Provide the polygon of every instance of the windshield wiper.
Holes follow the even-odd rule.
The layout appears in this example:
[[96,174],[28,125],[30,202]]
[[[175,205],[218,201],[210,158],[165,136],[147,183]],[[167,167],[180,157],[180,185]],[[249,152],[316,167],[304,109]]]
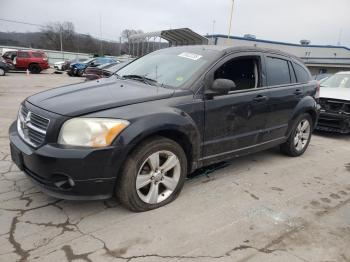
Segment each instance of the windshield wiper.
[[133,74],[134,75],[124,75],[120,78],[125,79],[129,79],[143,82],[143,83],[154,86],[158,86],[160,84],[154,79],[148,78],[145,76]]

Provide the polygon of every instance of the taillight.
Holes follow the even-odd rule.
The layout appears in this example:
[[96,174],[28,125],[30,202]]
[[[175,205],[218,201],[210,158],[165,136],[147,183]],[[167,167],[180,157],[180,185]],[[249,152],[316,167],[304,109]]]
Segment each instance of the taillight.
[[320,83],[321,82],[317,81],[316,91],[315,98],[318,99],[320,98]]

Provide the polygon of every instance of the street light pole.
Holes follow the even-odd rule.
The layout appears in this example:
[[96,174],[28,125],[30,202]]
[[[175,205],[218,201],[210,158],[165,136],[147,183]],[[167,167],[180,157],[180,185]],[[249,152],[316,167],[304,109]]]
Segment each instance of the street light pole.
[[234,0],[231,0],[232,2],[230,15],[229,24],[228,39],[230,39],[232,24],[233,13],[234,7]]
[[212,33],[212,44],[215,45],[214,41],[214,37],[215,27],[216,20],[213,20]]

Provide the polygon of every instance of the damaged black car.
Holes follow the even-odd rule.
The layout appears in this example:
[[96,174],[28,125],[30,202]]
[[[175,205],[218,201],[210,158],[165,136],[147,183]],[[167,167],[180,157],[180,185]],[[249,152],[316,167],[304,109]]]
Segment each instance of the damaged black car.
[[211,164],[274,147],[278,145],[283,153],[295,157],[302,155],[308,147],[319,113],[318,97],[319,93],[317,82],[313,80],[308,70],[298,58],[282,52],[249,47],[183,46],[159,50],[131,62],[109,78],[51,89],[29,97],[21,105],[17,119],[11,126],[9,132],[12,159],[23,172],[46,193],[58,198],[71,199],[105,199],[114,196],[126,207],[134,211],[144,211],[154,209],[169,203],[177,197],[182,189],[187,175],[197,169]]

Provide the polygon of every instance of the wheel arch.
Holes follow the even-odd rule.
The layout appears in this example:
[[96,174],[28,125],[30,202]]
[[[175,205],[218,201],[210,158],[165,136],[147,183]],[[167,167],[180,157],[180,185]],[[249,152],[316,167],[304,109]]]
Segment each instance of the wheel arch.
[[293,112],[292,116],[289,121],[288,126],[288,132],[286,136],[287,137],[289,137],[295,122],[298,117],[302,114],[306,113],[310,115],[312,119],[313,123],[313,129],[316,127],[319,113],[317,108],[317,103],[313,97],[307,96],[309,97],[304,97],[298,104]]
[[160,136],[174,141],[182,147],[186,155],[188,164],[188,173],[197,168],[198,159],[200,158],[200,154],[201,136],[193,120],[186,114],[178,112],[164,112],[164,113],[142,117],[131,123],[129,127],[124,130],[116,139],[112,144],[117,147],[122,146],[124,151],[122,159],[118,159],[118,168],[117,177],[120,170],[128,156],[144,141],[153,137]]

